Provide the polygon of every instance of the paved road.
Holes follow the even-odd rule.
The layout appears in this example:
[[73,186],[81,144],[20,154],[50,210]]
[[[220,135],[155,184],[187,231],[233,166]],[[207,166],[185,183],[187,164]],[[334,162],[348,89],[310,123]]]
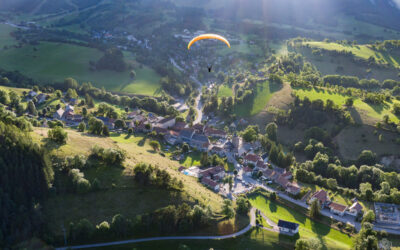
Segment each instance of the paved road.
[[251,207],[250,214],[250,224],[243,229],[235,233],[227,235],[221,236],[181,236],[159,237],[154,237],[137,239],[118,241],[103,243],[80,245],[64,247],[56,248],[56,250],[78,249],[89,248],[101,247],[128,244],[136,243],[153,241],[174,240],[218,240],[237,237],[244,234],[256,226],[255,220],[256,222],[255,213],[256,209]]

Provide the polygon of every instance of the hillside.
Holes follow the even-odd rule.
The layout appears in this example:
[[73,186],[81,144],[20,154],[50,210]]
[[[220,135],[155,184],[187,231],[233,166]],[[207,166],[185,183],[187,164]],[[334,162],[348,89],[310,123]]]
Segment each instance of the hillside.
[[[66,194],[59,197],[50,198],[46,203],[44,208],[50,219],[48,223],[55,232],[61,233],[60,223],[67,225],[72,221],[76,221],[82,218],[86,218],[97,224],[105,220],[110,220],[115,214],[120,213],[132,218],[140,214],[153,211],[171,204],[178,204],[185,202],[192,204],[202,204],[211,207],[217,217],[222,205],[222,197],[203,186],[195,178],[183,175],[177,171],[179,163],[162,156],[152,150],[146,138],[141,136],[131,136],[112,134],[110,138],[92,136],[67,129],[69,139],[67,144],[59,147],[46,143],[47,128],[37,128],[31,133],[35,141],[45,144],[52,154],[60,156],[68,156],[78,154],[88,154],[94,144],[106,148],[120,148],[127,151],[127,159],[125,169],[100,168],[95,170],[91,169],[84,171],[85,177],[92,182],[96,177],[106,189],[104,191],[80,195],[74,194]],[[143,188],[135,184],[132,178],[132,167],[140,162],[156,165],[165,170],[173,177],[177,177],[184,182],[184,192],[177,194],[155,188]],[[234,222],[221,220],[214,228],[210,228],[210,233],[227,233],[225,224],[229,224]],[[234,225],[229,230],[238,230]],[[239,222],[238,227],[245,226]],[[138,207],[139,200],[141,201]]]

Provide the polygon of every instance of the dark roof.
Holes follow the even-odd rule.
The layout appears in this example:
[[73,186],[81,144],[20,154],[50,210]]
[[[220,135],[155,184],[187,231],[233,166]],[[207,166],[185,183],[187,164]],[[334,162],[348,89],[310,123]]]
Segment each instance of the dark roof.
[[248,161],[257,162],[260,158],[258,155],[252,154],[248,154],[243,158]]
[[179,136],[189,138],[191,138],[192,134],[193,134],[194,130],[189,128],[190,129],[182,129],[179,134]]
[[281,220],[279,220],[278,223],[278,227],[286,228],[292,230],[296,230],[299,226],[299,224],[287,221]]
[[167,117],[169,118],[165,118],[159,121],[160,124],[163,124],[172,120],[176,118],[173,117]]
[[204,143],[208,142],[208,138],[205,136],[204,135],[195,133],[192,138],[192,140],[199,141]]

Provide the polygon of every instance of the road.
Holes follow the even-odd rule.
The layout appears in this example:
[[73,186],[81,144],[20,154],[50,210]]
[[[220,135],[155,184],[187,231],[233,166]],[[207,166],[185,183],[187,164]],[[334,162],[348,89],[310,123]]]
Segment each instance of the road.
[[191,79],[199,85],[198,92],[199,90],[199,95],[196,97],[195,102],[194,109],[195,107],[196,113],[197,113],[196,118],[193,123],[194,124],[196,124],[201,123],[203,116],[203,105],[201,101],[202,91],[202,84],[198,79],[193,76],[191,76]]
[[255,213],[256,209],[251,207],[250,214],[250,222],[248,226],[241,230],[235,233],[227,235],[221,236],[179,236],[155,237],[136,239],[103,243],[91,244],[71,246],[56,248],[56,250],[78,249],[89,248],[112,246],[127,244],[146,242],[152,241],[175,240],[220,240],[224,239],[237,237],[244,234],[256,226],[256,218]]

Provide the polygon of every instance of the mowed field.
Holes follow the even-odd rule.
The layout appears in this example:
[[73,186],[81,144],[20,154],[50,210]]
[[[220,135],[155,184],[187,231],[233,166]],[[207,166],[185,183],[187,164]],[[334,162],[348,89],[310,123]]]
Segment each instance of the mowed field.
[[388,53],[379,52],[372,49],[370,45],[345,45],[333,42],[308,41],[302,44],[308,45],[313,48],[319,48],[327,50],[331,50],[342,51],[352,52],[355,56],[363,59],[367,59],[371,57],[375,58],[376,61],[382,63],[391,65],[395,67],[400,66],[400,59]]
[[[394,102],[400,103],[400,102],[394,99],[393,103],[386,102],[382,105],[375,105],[369,104],[358,98],[354,100],[354,104],[352,105],[356,108],[351,113],[355,121],[359,123],[374,125],[376,121],[381,121],[384,115],[389,115],[390,119],[396,122],[399,122],[399,117],[395,116],[391,111]],[[302,99],[307,96],[311,101],[318,99],[325,101],[329,99],[335,102],[335,104],[342,106],[345,102],[348,97],[328,90],[312,88],[308,89],[304,88],[296,88],[293,92],[297,95]]]
[[314,238],[318,239],[321,243],[329,249],[347,249],[351,248],[352,244],[352,240],[351,236],[349,236],[339,231],[319,222],[316,222],[311,220],[301,213],[285,206],[281,205],[276,202],[271,201],[262,195],[252,195],[248,198],[253,207],[255,207],[260,210],[269,218],[276,223],[281,219],[293,222],[300,224],[299,234],[301,238]]
[[[102,137],[94,136],[68,129],[68,139],[67,144],[59,147],[46,140],[48,128],[35,128],[32,134],[33,140],[46,146],[50,153],[62,156],[69,156],[79,154],[88,155],[95,144],[105,148],[121,148],[127,152],[127,158],[124,168],[102,167],[82,170],[86,177],[91,183],[96,177],[99,181],[102,188],[101,192],[91,192],[84,194],[66,194],[61,196],[49,198],[44,205],[44,211],[48,217],[49,225],[55,232],[62,234],[61,224],[69,225],[69,222],[78,220],[82,218],[87,218],[93,223],[98,224],[105,220],[110,221],[115,214],[120,213],[132,218],[139,214],[152,211],[170,204],[180,204],[184,201],[194,205],[198,203],[211,206],[212,210],[218,214],[221,210],[222,198],[199,183],[196,178],[186,176],[176,171],[180,166],[179,162],[171,160],[153,151],[149,145],[149,139],[139,135],[135,136],[114,133],[109,137]],[[171,192],[152,187],[137,186],[132,177],[132,169],[138,162],[144,162],[149,164],[156,165],[170,173],[172,177],[176,177],[184,182],[184,192]],[[238,229],[244,224],[236,225],[233,220],[229,221],[224,220],[207,231],[215,233],[225,233],[227,228],[232,231]]]
[[282,87],[276,84],[272,84],[268,81],[264,81],[264,82],[258,84],[257,87],[257,91],[255,95],[252,100],[241,104],[237,106],[236,107],[234,112],[235,112],[237,116],[242,117],[248,117],[253,116],[261,112],[267,106],[268,102],[272,97],[275,92],[279,91]]
[[[42,42],[36,46],[27,45],[21,48],[10,48],[6,50],[0,50],[0,67],[10,71],[17,70],[26,75],[39,81],[48,82],[62,81],[68,77],[72,77],[81,82],[91,82],[98,87],[104,87],[108,90],[120,92],[125,92],[144,95],[156,95],[160,87],[159,81],[160,76],[154,71],[146,66],[135,68],[137,75],[133,81],[130,77],[128,70],[124,72],[118,72],[106,70],[98,71],[91,71],[89,68],[89,61],[96,61],[102,57],[103,53],[97,49],[74,45],[48,42]],[[4,32],[0,34],[0,41],[8,41]],[[133,60],[128,54],[127,61]]]

